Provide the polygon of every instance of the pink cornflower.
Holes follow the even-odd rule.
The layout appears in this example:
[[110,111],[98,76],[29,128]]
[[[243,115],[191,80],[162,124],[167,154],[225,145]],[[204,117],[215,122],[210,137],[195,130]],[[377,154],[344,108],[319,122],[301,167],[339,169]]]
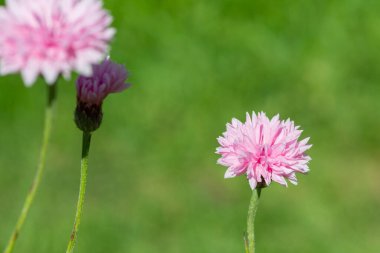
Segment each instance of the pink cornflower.
[[93,66],[93,73],[91,77],[79,76],[76,83],[77,95],[77,106],[75,114],[75,121],[79,129],[87,132],[91,132],[99,128],[103,117],[102,110],[102,101],[111,93],[115,93],[120,92],[128,88],[130,84],[125,82],[128,76],[126,68],[122,65],[114,63],[108,58],[100,64]]
[[48,84],[53,84],[61,73],[67,80],[72,70],[84,75],[91,75],[91,66],[103,59],[109,42],[115,33],[114,29],[109,27],[112,17],[103,9],[101,0],[6,0],[6,7],[0,7],[0,74],[3,75],[11,73],[21,72],[22,78],[27,86],[32,85],[39,74],[42,74]]
[[227,123],[227,131],[218,140],[220,147],[218,147],[216,153],[222,156],[217,163],[228,167],[224,178],[231,178],[239,175],[246,174],[251,188],[253,188],[269,186],[272,180],[287,187],[286,179],[292,183],[297,184],[296,172],[305,173],[309,172],[308,163],[311,159],[305,152],[313,145],[307,145],[309,138],[297,141],[302,132],[294,123],[288,119],[285,121],[279,121],[279,115],[274,116],[271,120],[262,112],[257,115],[253,112],[251,117],[247,112],[245,124],[234,118],[231,123]]

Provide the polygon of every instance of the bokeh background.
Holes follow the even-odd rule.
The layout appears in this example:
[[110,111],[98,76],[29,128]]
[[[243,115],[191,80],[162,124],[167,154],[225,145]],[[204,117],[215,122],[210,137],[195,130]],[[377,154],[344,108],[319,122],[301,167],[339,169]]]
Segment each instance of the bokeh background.
[[[303,137],[311,136],[311,174],[299,177],[299,186],[282,187],[274,184],[263,192],[256,222],[257,252],[275,253],[314,252],[380,252],[380,29],[380,2],[355,0],[329,1],[167,0],[156,1],[140,0],[106,0],[105,5],[112,13],[118,33],[112,44],[111,57],[129,68],[132,87],[124,93],[112,96],[104,104],[104,123],[94,135],[91,150],[87,197],[76,252],[105,253],[146,253],[245,252],[242,237],[246,224],[246,214],[251,192],[245,178],[223,180],[225,168],[216,164],[216,139],[225,129],[225,125],[233,116],[243,120],[247,111],[265,111],[270,116],[280,113],[282,118],[291,118],[304,129]],[[57,108],[45,175],[28,220],[21,234],[14,252],[48,253],[64,251],[72,228],[79,182],[79,164],[81,145],[81,134],[72,121],[75,104],[74,79],[70,82],[60,82]],[[19,75],[0,77],[0,247],[3,248],[15,223],[36,167],[41,140],[46,88],[41,79],[31,88],[24,88]]]

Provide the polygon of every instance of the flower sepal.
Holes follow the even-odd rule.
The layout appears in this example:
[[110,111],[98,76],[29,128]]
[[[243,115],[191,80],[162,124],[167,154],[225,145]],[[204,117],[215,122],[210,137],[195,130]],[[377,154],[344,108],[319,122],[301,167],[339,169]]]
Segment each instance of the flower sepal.
[[94,104],[78,103],[76,108],[75,111],[75,119],[74,119],[77,127],[84,132],[90,133],[93,132],[99,128],[101,124],[103,116],[102,107],[101,105]]

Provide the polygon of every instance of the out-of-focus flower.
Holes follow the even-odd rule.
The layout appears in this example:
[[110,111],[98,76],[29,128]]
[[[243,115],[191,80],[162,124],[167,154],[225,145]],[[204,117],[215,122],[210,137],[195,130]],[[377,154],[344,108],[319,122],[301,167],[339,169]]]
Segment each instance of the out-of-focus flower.
[[100,126],[102,119],[102,101],[111,93],[115,93],[120,92],[128,88],[130,84],[125,82],[128,77],[127,69],[122,65],[114,63],[108,58],[100,64],[93,66],[93,73],[91,77],[79,76],[76,83],[77,95],[77,106],[75,114],[75,121],[79,129],[86,132],[91,132],[95,130]]
[[288,119],[285,121],[279,121],[279,115],[274,116],[271,120],[262,112],[257,115],[253,112],[252,117],[247,113],[245,124],[234,118],[232,122],[227,124],[227,131],[218,140],[220,147],[218,147],[216,153],[222,156],[217,163],[228,167],[224,178],[231,178],[246,173],[251,189],[268,186],[272,180],[287,187],[286,179],[292,183],[297,184],[296,172],[305,173],[309,172],[308,163],[311,159],[305,152],[313,145],[308,145],[309,138],[297,141],[302,132],[294,123]]
[[112,17],[103,9],[101,0],[6,0],[6,5],[0,8],[0,73],[3,75],[11,73],[21,72],[25,84],[29,86],[34,83],[38,75],[42,74],[48,84],[53,84],[61,73],[67,80],[73,70],[87,76],[91,75],[92,65],[103,59],[107,49],[108,43],[115,33],[114,29],[109,27]]

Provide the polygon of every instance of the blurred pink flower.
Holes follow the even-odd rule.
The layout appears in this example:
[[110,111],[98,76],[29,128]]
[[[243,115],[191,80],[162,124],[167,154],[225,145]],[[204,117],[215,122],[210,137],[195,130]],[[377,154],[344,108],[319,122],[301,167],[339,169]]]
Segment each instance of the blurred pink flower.
[[279,115],[274,116],[271,120],[262,112],[257,115],[253,112],[252,117],[247,113],[245,124],[234,118],[232,122],[227,124],[227,130],[222,137],[218,137],[219,146],[216,153],[222,156],[217,163],[228,167],[224,178],[231,178],[239,175],[246,174],[251,188],[270,186],[271,180],[287,187],[286,179],[292,183],[297,184],[296,172],[305,173],[309,172],[308,162],[312,159],[304,153],[313,145],[307,145],[309,138],[297,141],[302,132],[294,123],[288,119],[285,121],[279,121]]
[[87,105],[95,105],[100,106],[108,94],[120,92],[124,90],[131,85],[125,82],[128,76],[126,68],[123,65],[114,63],[108,57],[103,63],[93,66],[93,73],[91,77],[81,76],[78,77],[76,85],[77,89],[77,98],[78,102]]
[[0,8],[0,74],[5,75],[10,73],[21,72],[24,81],[27,86],[32,85],[39,74],[43,75],[48,84],[53,84],[61,73],[67,80],[73,70],[85,75],[91,75],[91,66],[104,58],[109,40],[113,37],[115,30],[109,26],[113,18],[103,9],[101,1],[97,0],[6,0],[6,6]]

